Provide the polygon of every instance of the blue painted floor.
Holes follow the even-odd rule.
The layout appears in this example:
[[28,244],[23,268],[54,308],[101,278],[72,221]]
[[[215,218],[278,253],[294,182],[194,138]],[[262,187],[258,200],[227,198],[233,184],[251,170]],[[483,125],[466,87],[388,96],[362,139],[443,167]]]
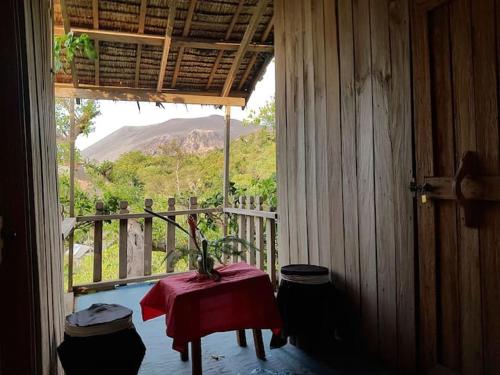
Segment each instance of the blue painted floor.
[[[262,361],[256,358],[253,346],[253,340],[251,331],[247,330],[248,347],[242,348],[237,345],[235,332],[218,333],[207,336],[202,339],[203,370],[204,374],[229,374],[234,375],[255,374],[274,375],[347,374],[378,374],[383,372],[375,367],[368,367],[360,361],[352,358],[346,361],[342,358],[329,360],[329,364],[314,359],[292,345],[287,345],[283,348],[270,350],[269,346],[271,331],[263,331],[264,341],[266,348],[266,361]],[[173,374],[178,375],[191,374],[191,362],[181,362],[179,353],[172,349],[172,339],[166,336],[165,318],[161,317],[145,322],[141,318],[139,302],[144,295],[148,292],[153,284],[137,284],[128,286],[119,287],[113,290],[78,296],[76,300],[76,310],[84,309],[95,303],[116,303],[132,309],[134,313],[133,318],[134,324],[146,347],[146,354],[140,370],[140,375],[160,375]]]

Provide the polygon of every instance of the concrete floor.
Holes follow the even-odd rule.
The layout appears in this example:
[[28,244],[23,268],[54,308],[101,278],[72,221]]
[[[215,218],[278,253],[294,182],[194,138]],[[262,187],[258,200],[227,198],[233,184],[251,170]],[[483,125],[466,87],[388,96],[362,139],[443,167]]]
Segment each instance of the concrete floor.
[[[254,350],[251,330],[247,330],[248,347],[242,348],[237,345],[235,332],[216,333],[202,338],[202,345],[203,367],[204,374],[228,374],[235,375],[242,374],[288,375],[333,374],[383,374],[377,367],[369,366],[356,358],[347,358],[343,356],[328,358],[328,363],[312,358],[297,348],[289,344],[279,349],[268,349],[271,336],[271,331],[263,331],[267,360],[263,361],[256,358]],[[95,303],[114,303],[123,305],[134,311],[134,324],[146,347],[146,354],[140,370],[141,375],[157,375],[173,374],[178,375],[191,374],[191,364],[180,360],[179,353],[172,349],[172,339],[166,336],[165,318],[161,317],[145,322],[141,318],[139,302],[153,284],[138,284],[134,285],[119,287],[113,290],[78,296],[75,302],[76,310],[84,309]]]

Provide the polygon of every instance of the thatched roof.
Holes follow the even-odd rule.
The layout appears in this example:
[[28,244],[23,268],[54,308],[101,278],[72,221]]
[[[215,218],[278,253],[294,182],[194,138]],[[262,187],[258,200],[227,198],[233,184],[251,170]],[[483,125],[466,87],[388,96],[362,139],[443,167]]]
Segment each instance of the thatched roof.
[[55,35],[70,32],[88,34],[94,41],[99,57],[95,62],[83,57],[76,57],[73,64],[74,70],[58,72],[56,76],[56,94],[63,95],[103,97],[112,98],[116,95],[130,99],[150,98],[155,101],[167,94],[165,101],[189,102],[182,95],[187,94],[196,102],[204,102],[198,96],[207,97],[207,104],[226,104],[241,105],[242,99],[230,101],[226,97],[248,98],[273,55],[273,0],[56,0],[54,8]]

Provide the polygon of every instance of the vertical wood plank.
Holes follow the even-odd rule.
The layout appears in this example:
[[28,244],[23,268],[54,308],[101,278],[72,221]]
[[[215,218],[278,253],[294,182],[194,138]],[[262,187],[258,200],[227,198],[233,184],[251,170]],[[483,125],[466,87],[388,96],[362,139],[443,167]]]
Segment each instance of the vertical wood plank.
[[267,272],[269,275],[272,284],[275,289],[277,286],[277,281],[276,258],[276,223],[274,219],[266,219],[266,238],[267,268]]
[[[233,263],[237,263],[239,260],[239,256],[237,255],[238,249],[238,245],[236,244],[233,245],[233,250],[234,252],[232,257],[232,261]],[[236,237],[242,238],[239,235],[239,225],[240,225],[239,221],[239,217],[236,215],[234,215],[234,217],[237,223],[237,227],[234,229],[232,234]],[[239,206],[238,200],[235,200],[233,203],[233,207],[236,208],[240,207]]]
[[[166,235],[166,272],[174,272],[174,260],[176,256],[176,232],[175,227],[172,223],[168,222],[167,224]],[[168,211],[175,211],[175,198],[168,198]],[[174,221],[176,220],[176,216],[175,215],[171,216],[168,216],[168,218]]]
[[379,355],[383,362],[392,368],[397,362],[397,329],[396,292],[396,269],[394,207],[394,177],[393,142],[390,126],[390,114],[394,114],[395,109],[389,101],[391,80],[391,65],[388,4],[388,0],[370,1],[372,80],[372,91],[374,138],[373,142],[374,154],[375,196],[376,252],[376,264],[378,305]]
[[[246,239],[247,237],[246,232],[247,228],[246,221],[247,219],[245,215],[238,215],[238,237],[241,239]],[[238,252],[240,255],[240,261],[242,260],[246,260],[247,258],[245,250],[245,248],[243,245],[239,243],[237,249],[238,247]],[[247,208],[246,207],[246,198],[245,196],[241,196],[240,198],[239,196],[239,203],[238,208],[243,209]]]
[[[127,277],[127,251],[128,229],[128,219],[121,219],[119,222],[119,278],[123,279]],[[127,208],[129,203],[126,201],[120,201],[120,213],[125,214],[129,212]]]
[[[500,28],[500,2],[492,0],[471,0],[472,10],[472,35],[474,74],[475,117],[477,140],[477,149],[480,161],[480,171],[482,175],[500,175],[499,99],[500,83],[500,40],[498,35]],[[482,219],[479,234],[482,287],[482,316],[484,355],[484,373],[493,374],[500,368],[500,322],[498,318],[500,310],[500,205],[496,203],[484,203],[481,208]],[[497,59],[495,51],[499,54]]]
[[[472,41],[471,4],[469,0],[457,0],[450,4],[452,59],[454,91],[455,125],[458,159],[467,151],[477,151],[474,94],[474,77]],[[461,307],[462,312],[461,321],[462,343],[462,372],[468,374],[483,372],[483,351],[482,340],[480,270],[480,260],[478,230],[474,228],[469,228],[464,225],[464,210],[460,207],[460,273]]]
[[[256,217],[255,220],[256,221],[255,226],[255,245],[258,250],[256,254],[256,264],[259,269],[264,270],[265,264],[264,259],[265,261],[265,252],[264,254],[265,249],[264,228],[264,219],[261,217]],[[259,195],[256,199],[256,205],[255,209],[262,212],[263,208],[262,204],[263,202],[263,198]]]
[[361,326],[362,337],[366,338],[369,351],[373,354],[377,354],[378,346],[378,336],[377,315],[378,311],[377,298],[377,287],[376,252],[374,192],[374,153],[373,135],[372,78],[370,28],[370,0],[360,0],[353,3],[354,39],[355,56],[356,120],[357,166],[358,204],[359,241],[360,251],[360,281],[361,309],[362,313]]
[[[98,282],[102,280],[102,258],[103,236],[103,221],[94,221],[94,246],[93,269],[93,281]],[[96,210],[96,215],[103,214],[104,207],[104,203],[102,201],[98,201],[95,206]]]
[[[247,219],[246,239],[251,246],[247,250],[246,262],[251,265],[256,265],[256,253],[252,246],[255,246],[255,220],[254,216],[248,216]],[[248,209],[252,210],[255,208],[254,203],[254,197],[250,195],[248,205]]]
[[[196,248],[194,241],[194,239],[190,238],[189,239],[188,243],[189,255],[189,269],[191,270],[196,269],[197,258],[194,252]],[[197,209],[198,207],[197,201],[197,197],[190,197],[189,200],[189,209]],[[191,215],[194,219],[196,223],[198,219],[196,214],[191,214]]]
[[275,24],[274,32],[275,42],[275,65],[282,68],[276,70],[276,144],[277,176],[278,206],[279,226],[278,230],[279,242],[279,261],[281,265],[286,265],[290,263],[289,219],[288,208],[288,188],[287,135],[287,125],[286,95],[287,91],[286,84],[287,79],[286,50],[285,15],[285,0],[274,0]]
[[317,213],[318,207],[317,188],[318,178],[316,167],[316,130],[315,101],[315,68],[316,63],[314,59],[313,45],[314,35],[313,24],[317,20],[313,20],[312,11],[312,0],[303,0],[301,14],[303,14],[303,31],[302,35],[304,48],[302,53],[304,72],[303,71],[304,81],[304,101],[303,105],[304,121],[304,137],[303,141],[305,145],[304,149],[305,175],[305,194],[304,198],[298,200],[304,200],[306,205],[306,211],[301,211],[306,216],[307,232],[307,243],[308,261],[313,264],[319,264],[320,260],[318,242],[318,218]]
[[328,185],[330,220],[331,264],[334,274],[336,283],[342,285],[345,280],[344,228],[343,223],[343,203],[342,158],[341,118],[340,95],[340,68],[338,52],[339,48],[338,39],[337,11],[333,1],[324,1],[325,36],[325,55],[326,79],[328,83],[326,87],[327,129],[328,167]]
[[[354,36],[352,0],[338,0],[338,16],[340,67],[340,87],[342,135],[342,164],[343,198],[344,213],[343,218],[345,249],[345,287],[350,302],[355,310],[359,312],[360,300],[360,287],[358,217],[358,196],[356,151],[356,106],[354,66]],[[337,283],[341,289],[345,289],[339,278]]]
[[[151,275],[152,271],[152,252],[153,230],[153,218],[145,218],[144,221],[144,268],[143,275]],[[153,203],[153,199],[145,199],[144,204],[147,209],[152,210]]]
[[396,257],[396,278],[397,320],[398,371],[406,372],[413,371],[416,367],[416,345],[415,328],[416,324],[415,305],[415,290],[414,235],[413,230],[414,222],[413,201],[412,196],[407,187],[413,176],[412,114],[411,93],[409,5],[409,0],[391,0],[389,4],[389,12],[391,67],[392,73],[390,102],[392,109],[390,119],[390,129],[393,146],[392,155],[394,166],[394,214]]

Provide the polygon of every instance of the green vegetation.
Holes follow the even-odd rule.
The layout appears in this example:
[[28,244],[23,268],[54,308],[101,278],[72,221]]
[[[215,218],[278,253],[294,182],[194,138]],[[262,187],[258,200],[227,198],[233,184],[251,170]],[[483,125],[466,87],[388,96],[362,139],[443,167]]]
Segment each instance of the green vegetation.
[[[153,211],[166,211],[169,196],[176,198],[176,209],[185,209],[190,196],[198,197],[198,207],[214,207],[221,206],[223,202],[223,151],[219,149],[199,154],[186,153],[176,142],[163,145],[154,155],[148,155],[139,151],[135,151],[124,154],[114,162],[107,161],[99,164],[83,163],[84,177],[76,181],[75,188],[75,215],[90,215],[95,213],[95,203],[100,200],[104,202],[105,212],[114,213],[119,211],[119,202],[123,200],[129,202],[129,212],[143,212],[145,198],[154,199]],[[276,177],[274,117],[273,116],[274,102],[267,104],[261,111],[252,113],[246,121],[249,126],[260,126],[259,130],[249,135],[231,142],[230,167],[231,178],[230,201],[241,195],[263,196],[265,207],[276,208]],[[118,266],[118,221],[104,224],[103,279],[116,278]],[[74,265],[74,280],[75,284],[92,281],[92,256],[86,256]],[[220,237],[220,227],[221,217],[213,216],[203,217],[198,225],[208,238]],[[65,212],[69,212],[69,179],[67,170],[60,168],[60,200]],[[159,220],[153,220],[153,249],[164,249],[166,224]],[[93,234],[90,225],[84,225],[75,230],[75,243],[93,245]],[[153,251],[153,272],[165,272],[165,252]],[[186,258],[181,258],[175,263],[176,270],[186,269]],[[178,231],[178,246],[184,247],[188,239]],[[84,129],[92,132],[93,116],[87,116],[86,124],[92,123]],[[68,150],[61,145],[59,161],[65,164],[67,159],[61,155]],[[86,109],[91,113],[98,113],[98,108]]]

